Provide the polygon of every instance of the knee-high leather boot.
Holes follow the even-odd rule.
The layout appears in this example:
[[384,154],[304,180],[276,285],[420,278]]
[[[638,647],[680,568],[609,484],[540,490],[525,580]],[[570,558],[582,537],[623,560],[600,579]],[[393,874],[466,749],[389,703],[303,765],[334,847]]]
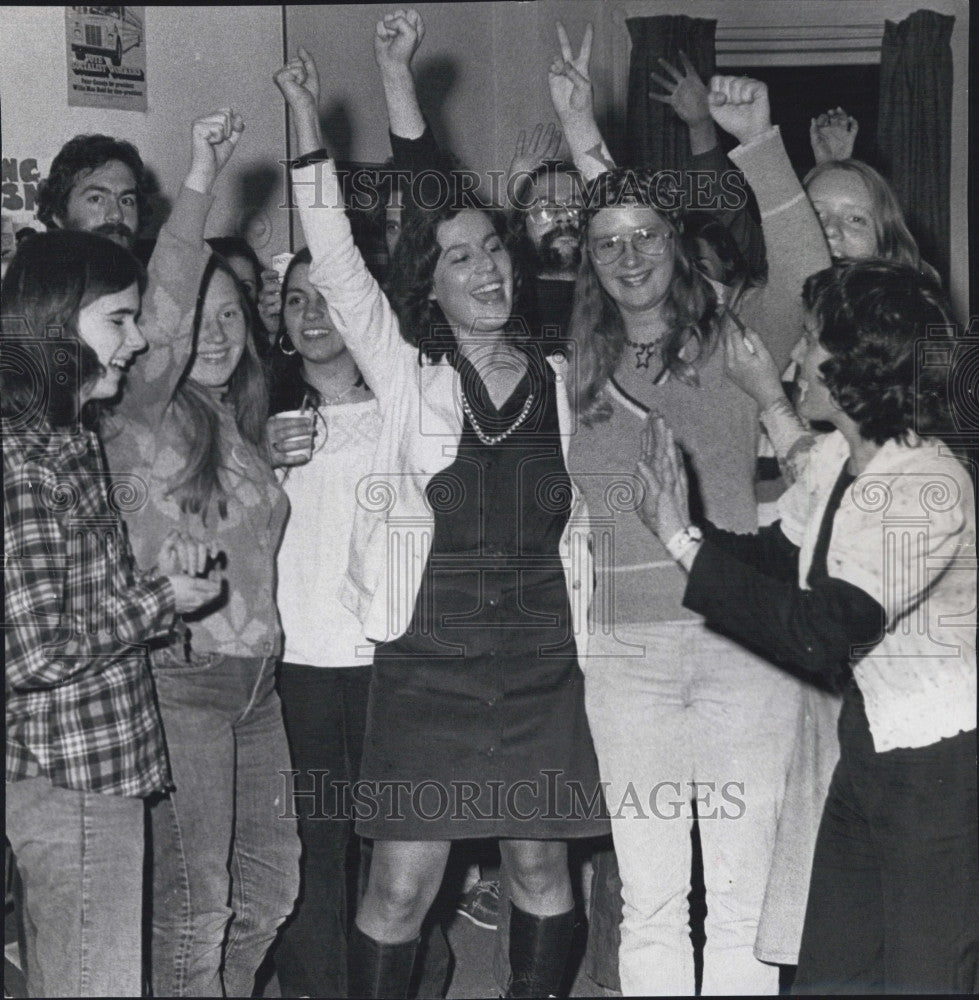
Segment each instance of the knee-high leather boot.
[[367,935],[354,925],[349,938],[347,952],[348,984],[348,996],[360,998],[393,998],[397,1000],[407,997],[413,966],[420,938],[398,944],[384,944]]
[[520,998],[557,996],[562,984],[574,927],[574,909],[558,915],[546,917],[531,915],[510,902],[509,954],[512,978],[507,997]]

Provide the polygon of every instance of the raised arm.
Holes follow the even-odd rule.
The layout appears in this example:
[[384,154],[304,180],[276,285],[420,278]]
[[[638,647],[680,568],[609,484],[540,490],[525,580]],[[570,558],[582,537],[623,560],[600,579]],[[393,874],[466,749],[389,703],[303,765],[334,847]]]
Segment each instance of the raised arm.
[[407,139],[419,139],[426,130],[426,124],[418,103],[411,62],[424,37],[425,25],[419,13],[412,9],[399,9],[385,16],[377,22],[374,38],[374,53],[379,69],[392,134]]
[[293,194],[312,259],[309,280],[323,294],[331,319],[376,395],[383,401],[395,367],[416,364],[416,353],[401,337],[398,323],[389,303],[355,246],[333,162],[326,157],[318,116],[319,80],[315,61],[303,48],[296,57],[276,72],[274,80],[286,101],[295,127],[301,163],[291,167]]
[[204,241],[204,226],[213,200],[211,192],[215,181],[235,149],[244,128],[241,118],[229,108],[198,118],[192,125],[191,163],[170,217],[161,229],[148,269],[148,286],[142,300],[140,328],[148,343],[148,350],[138,358],[129,375],[127,386],[117,410],[124,419],[157,427],[185,371],[193,349],[193,320],[202,277],[211,252]]
[[578,55],[574,56],[565,27],[558,21],[556,27],[561,52],[550,64],[548,79],[552,103],[560,121],[576,167],[586,182],[616,167],[595,121],[592,88],[589,71],[593,32],[590,22],[586,27]]
[[810,125],[810,138],[814,159],[817,164],[827,161],[847,159],[851,157],[859,128],[857,120],[838,106],[836,109],[825,112],[812,119]]
[[714,76],[711,81],[709,100],[714,121],[740,141],[728,156],[740,168],[755,194],[761,214],[769,271],[767,286],[745,305],[745,322],[761,334],[780,372],[785,370],[792,349],[802,333],[802,311],[801,290],[805,277],[830,265],[829,253],[817,218],[787,157],[778,127],[771,124],[767,87],[763,82],[742,77]]
[[713,175],[714,181],[706,194],[709,200],[706,205],[692,204],[692,209],[707,208],[728,230],[755,274],[763,268],[765,256],[763,235],[745,201],[736,208],[727,208],[718,196],[720,178],[734,168],[719,145],[717,132],[711,113],[708,90],[685,52],[679,51],[683,72],[664,59],[658,59],[667,76],[650,73],[651,83],[662,89],[662,93],[650,89],[648,97],[671,107],[688,128],[691,156],[688,167],[699,174]]

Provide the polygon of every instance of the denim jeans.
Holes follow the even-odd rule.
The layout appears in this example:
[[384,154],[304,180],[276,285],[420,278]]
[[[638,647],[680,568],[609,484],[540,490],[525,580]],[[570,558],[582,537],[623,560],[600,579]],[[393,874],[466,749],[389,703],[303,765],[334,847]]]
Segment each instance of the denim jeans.
[[291,766],[279,698],[274,689],[274,660],[202,654],[185,663],[169,651],[152,657],[156,688],[168,746],[175,790],[152,807],[153,895],[152,985],[156,996],[252,996],[256,972],[298,894],[299,841],[285,774]]
[[799,994],[909,992],[924,995],[940,993],[972,994],[979,991],[979,826],[977,819],[976,729],[923,747],[875,752],[859,689],[852,682],[845,695],[839,725],[841,757],[833,777],[818,835],[797,975],[792,991]]
[[301,896],[294,913],[284,926],[275,949],[275,964],[282,996],[347,997],[346,959],[348,930],[353,916],[359,858],[359,840],[354,833],[351,805],[330,782],[357,782],[364,737],[371,666],[328,668],[282,662],[279,673],[279,689],[295,775],[295,807],[299,817],[299,832],[303,847]]
[[6,829],[22,879],[29,996],[70,997],[118,996],[140,997],[142,981],[142,921],[144,834],[144,800],[54,787],[44,776],[6,784]]
[[687,899],[691,886],[691,800],[696,797],[707,900],[702,994],[778,994],[779,968],[759,962],[753,953],[803,689],[799,681],[697,622],[620,628],[619,637],[638,646],[643,655],[625,656],[621,645],[595,636],[583,664],[586,681],[586,706],[612,821],[612,834],[622,882],[622,914],[619,970],[623,995],[693,995],[695,975]]

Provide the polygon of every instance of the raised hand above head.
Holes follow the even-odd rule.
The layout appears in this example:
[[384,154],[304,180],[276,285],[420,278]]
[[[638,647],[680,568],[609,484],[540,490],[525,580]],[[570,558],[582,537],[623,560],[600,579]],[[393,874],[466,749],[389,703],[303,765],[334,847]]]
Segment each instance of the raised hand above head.
[[528,141],[526,130],[520,130],[508,171],[508,179],[521,174],[529,174],[556,157],[561,145],[562,137],[560,129],[552,123],[545,125],[538,123],[534,129]]
[[851,157],[855,141],[859,128],[857,120],[847,114],[842,108],[838,107],[825,112],[810,121],[810,137],[814,158],[817,163],[833,160],[847,159]]
[[192,143],[191,164],[185,183],[189,187],[204,193],[209,192],[215,180],[230,158],[236,148],[245,127],[242,118],[228,107],[196,119],[192,126]]
[[307,110],[311,108],[314,112],[318,109],[319,97],[319,78],[317,68],[312,57],[303,47],[299,47],[297,56],[290,60],[274,74],[274,82],[293,111]]
[[549,69],[549,86],[553,105],[562,122],[569,115],[583,114],[593,117],[592,91],[589,70],[593,31],[591,23],[586,26],[578,56],[574,56],[566,30],[559,20],[556,27],[560,48],[560,55],[553,60]]
[[666,93],[659,93],[650,89],[649,98],[671,106],[676,113],[688,126],[693,127],[712,120],[708,97],[708,89],[685,52],[680,51],[679,55],[684,69],[682,73],[666,60],[659,58],[659,63],[672,79],[650,72],[650,81],[663,89]]
[[711,116],[718,125],[744,144],[766,133],[772,127],[767,86],[761,81],[745,77],[725,76],[715,76],[711,78],[708,99]]
[[375,58],[382,71],[389,70],[407,69],[425,34],[424,22],[419,12],[413,9],[399,9],[385,15],[377,23],[374,38],[374,48]]
[[290,60],[273,75],[274,82],[282,94],[291,112],[300,155],[315,151],[323,145],[319,122],[318,111],[320,88],[318,71],[314,60],[305,48],[299,47],[297,56]]

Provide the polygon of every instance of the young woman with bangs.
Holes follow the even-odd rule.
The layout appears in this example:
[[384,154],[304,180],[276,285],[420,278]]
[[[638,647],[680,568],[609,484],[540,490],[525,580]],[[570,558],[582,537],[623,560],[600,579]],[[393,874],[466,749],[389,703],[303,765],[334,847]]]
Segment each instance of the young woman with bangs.
[[142,498],[142,484],[133,477],[108,474],[97,435],[104,406],[121,393],[127,369],[146,343],[137,324],[147,277],[138,261],[117,243],[88,232],[60,231],[37,235],[20,247],[3,281],[0,391],[4,472],[6,788],[5,827],[25,889],[22,899],[29,994],[37,996],[140,996],[142,983],[144,800],[170,786],[164,738],[145,651],[146,643],[169,638],[176,613],[193,611],[217,596],[218,584],[196,578],[206,559],[206,548],[176,531],[167,532],[157,553],[137,568],[120,515]]
[[157,995],[251,995],[256,971],[297,895],[299,845],[286,783],[290,760],[273,673],[282,638],[274,598],[274,560],[288,505],[271,469],[265,435],[267,389],[252,333],[256,319],[251,299],[229,265],[209,249],[202,238],[214,180],[234,150],[244,128],[240,118],[225,109],[193,123],[193,166],[149,263],[150,281],[158,287],[144,328],[149,347],[131,372],[131,394],[125,395],[107,425],[106,448],[111,468],[139,475],[148,486],[147,502],[127,518],[136,552],[141,554],[176,525],[208,544],[223,585],[220,596],[195,615],[184,617],[182,635],[151,650],[157,697],[165,729],[175,790],[152,808],[153,866],[152,988]]

